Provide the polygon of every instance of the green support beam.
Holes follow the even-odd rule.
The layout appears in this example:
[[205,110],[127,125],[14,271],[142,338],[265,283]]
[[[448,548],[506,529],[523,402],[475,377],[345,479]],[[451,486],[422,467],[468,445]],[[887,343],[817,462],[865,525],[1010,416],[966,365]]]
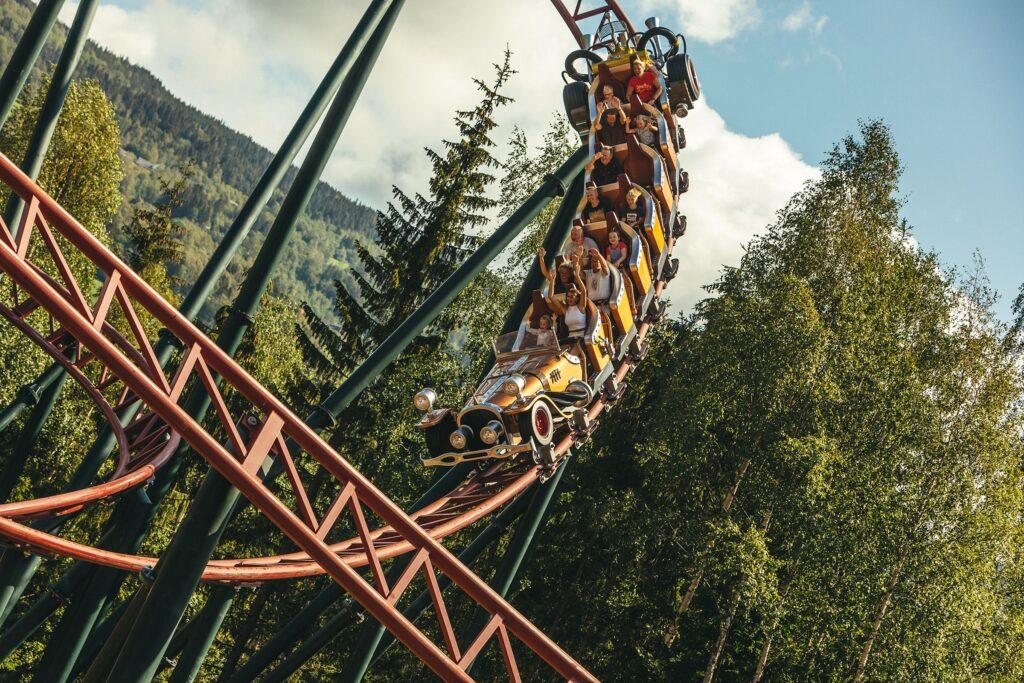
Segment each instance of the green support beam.
[[237,588],[233,586],[218,586],[211,589],[206,604],[194,620],[183,649],[169,678],[169,683],[192,683],[197,676],[208,651],[214,640],[233,601]]
[[61,372],[60,376],[41,393],[38,401],[26,420],[18,436],[7,460],[0,472],[0,502],[7,502],[23,472],[28,459],[34,451],[44,425],[55,406],[63,390],[67,377],[66,373]]
[[0,128],[5,123],[35,64],[63,4],[64,0],[40,0],[0,79]]
[[[154,675],[171,636],[199,580],[202,571],[230,518],[239,493],[211,467],[184,520],[158,564],[155,581],[149,595],[130,628],[117,659],[109,670],[109,681],[146,679]],[[329,110],[303,162],[261,249],[254,262],[217,340],[218,346],[233,354],[249,325],[267,285],[269,277],[310,198],[331,153],[403,4],[403,0],[373,0],[350,39],[352,57],[355,61]]]
[[[297,154],[341,85],[354,62],[350,46],[346,45],[339,53],[280,147],[274,158],[264,172],[208,262],[190,289],[178,310],[191,320],[197,316],[213,288],[293,162]],[[78,621],[67,636],[57,640],[63,657],[73,656],[99,615],[99,603],[109,598],[96,594],[77,601],[61,619]],[[63,369],[56,364],[19,393],[19,397],[0,414],[0,430],[28,405],[37,400],[38,394],[63,373]],[[123,534],[125,539],[114,550],[131,553],[137,551],[149,526],[152,515],[147,504],[147,510],[133,509],[114,519],[132,527]],[[81,482],[93,478],[113,446],[113,434],[108,430],[97,441],[77,470],[71,483],[76,486]],[[12,568],[15,585],[10,588],[13,594],[20,595],[34,572],[20,557],[17,566]],[[166,336],[162,336],[156,347],[160,364],[166,364],[174,350]],[[108,573],[103,582],[108,586],[103,595],[115,591],[121,580],[121,572]],[[149,498],[158,498],[152,491]]]
[[[49,147],[50,141],[55,130],[68,91],[74,78],[95,12],[98,6],[98,0],[81,0],[51,79],[50,84],[21,165],[21,170],[33,180],[37,178]],[[19,196],[11,194],[4,216],[6,223],[12,231],[16,230],[25,204]]]
[[34,406],[38,403],[43,392],[55,381],[64,376],[65,370],[59,363],[54,362],[39,376],[34,380],[20,387],[12,401],[0,412],[0,433],[27,408]]
[[565,195],[565,185],[581,171],[587,160],[587,149],[581,148],[547,178],[543,184],[434,292],[349,376],[343,384],[322,402],[318,418],[308,424],[317,430],[330,425],[329,415],[338,414],[352,402],[387,367],[502,250],[510,244],[554,197]]

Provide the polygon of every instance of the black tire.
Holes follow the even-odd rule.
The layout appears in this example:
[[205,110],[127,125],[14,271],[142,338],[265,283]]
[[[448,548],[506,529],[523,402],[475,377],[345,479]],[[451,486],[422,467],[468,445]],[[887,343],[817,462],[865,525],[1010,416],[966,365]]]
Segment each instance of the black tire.
[[686,148],[686,138],[685,131],[682,126],[677,126],[677,133],[678,147],[680,150]]
[[685,234],[687,227],[687,218],[685,215],[679,214],[676,219],[675,225],[672,231],[672,236],[675,238],[680,238]]
[[669,49],[662,53],[662,58],[667,60],[677,55],[682,44],[682,39],[667,28],[663,27],[655,27],[645,32],[640,39],[637,46],[640,51],[646,50],[648,43],[658,37],[666,38],[669,43]]
[[681,194],[687,192],[689,188],[689,176],[687,171],[681,171],[679,175],[679,191]]
[[678,273],[679,267],[679,262],[678,258],[671,258],[666,263],[662,275],[662,279],[667,283],[674,279]]
[[694,100],[690,89],[687,84],[688,75],[687,64],[687,54],[674,56],[666,62],[666,81],[668,89],[668,96],[671,108],[675,111],[677,116],[685,116],[689,109],[693,108]]
[[692,109],[694,104],[700,97],[701,89],[694,65],[688,54],[674,56],[666,62],[666,69],[670,103],[674,110],[681,108]]
[[701,94],[701,85],[693,62],[687,53],[686,57],[687,71],[687,84],[690,90],[694,102],[700,98]]
[[576,70],[575,62],[580,59],[584,59],[593,64],[603,61],[597,54],[589,50],[580,49],[572,52],[567,56],[564,65],[565,72],[575,81],[580,82],[590,82],[591,79],[589,69],[587,74],[582,74]]
[[568,119],[573,128],[579,132],[589,131],[590,126],[589,113],[589,89],[585,82],[570,82],[563,87],[563,102]]

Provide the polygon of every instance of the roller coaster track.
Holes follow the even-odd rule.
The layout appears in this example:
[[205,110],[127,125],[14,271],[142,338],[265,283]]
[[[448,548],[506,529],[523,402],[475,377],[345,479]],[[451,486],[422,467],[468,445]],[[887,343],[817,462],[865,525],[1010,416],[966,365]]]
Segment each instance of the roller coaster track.
[[[204,582],[253,583],[328,574],[435,672],[448,680],[471,680],[465,670],[495,638],[511,679],[519,679],[512,641],[518,639],[568,681],[596,679],[437,542],[496,512],[542,477],[542,469],[527,460],[503,461],[471,473],[450,492],[411,515],[403,511],[361,475],[309,427],[137,275],[6,157],[0,155],[0,182],[24,201],[26,208],[17,227],[0,221],[0,269],[9,281],[0,283],[0,315],[63,367],[101,412],[116,437],[117,462],[103,483],[61,494],[0,505],[0,536],[26,552],[63,556],[102,566],[137,572],[155,565],[158,558],[112,552],[53,535],[32,520],[56,520],[147,485],[184,440],[299,547],[293,552],[266,557],[211,560],[202,575]],[[438,583],[438,571],[490,615],[484,627],[468,645],[458,643]],[[430,594],[439,623],[442,643],[436,643],[395,608],[403,592],[421,575]],[[183,398],[191,387],[203,387],[210,397],[226,440],[203,427],[182,408]],[[165,372],[145,330],[153,321],[164,329],[181,353],[173,373]],[[582,45],[579,22],[596,15],[613,16],[633,29],[614,0],[592,10],[570,12],[557,0],[551,0]],[[315,509],[304,481],[316,467],[329,473],[337,493],[324,511]],[[72,252],[90,261],[104,282],[95,293],[78,281],[65,255]],[[269,459],[284,468],[283,492],[259,473]],[[389,582],[382,562],[402,556],[411,557],[403,571]],[[570,433],[555,445],[555,456],[567,454],[579,438]],[[615,380],[621,384],[635,364],[628,356],[616,367]],[[593,422],[609,405],[600,397],[588,407]],[[652,322],[643,321],[638,328],[638,342],[647,336]],[[126,425],[118,417],[143,406]],[[655,292],[660,295],[665,283],[658,281]]]
[[[461,525],[443,522],[464,516],[464,526],[526,487],[536,472],[520,472],[494,502],[479,503],[490,494],[485,481],[470,481],[425,516],[438,522],[430,534],[369,482],[302,421],[176,310],[5,157],[0,156],[0,181],[25,201],[27,208],[16,233],[0,222],[0,268],[11,280],[2,314],[57,360],[76,342],[80,357],[65,366],[95,401],[118,433],[119,463],[114,477],[103,484],[72,493],[7,505],[0,512],[0,534],[32,550],[65,554],[89,562],[119,566],[128,559],[69,543],[17,522],[30,517],[66,514],[145,483],[170,453],[179,434],[302,550],[301,555],[263,560],[286,567],[288,559],[299,561],[298,572],[326,572],[438,674],[453,680],[471,680],[464,671],[495,636],[512,678],[518,677],[511,640],[516,637],[568,680],[595,679],[434,539]],[[440,571],[490,615],[487,625],[464,650],[457,642],[434,573]],[[447,653],[393,607],[404,591],[421,573],[431,590]],[[195,378],[210,395],[232,449],[226,448],[179,406],[187,384]],[[332,476],[341,490],[322,514],[313,508],[295,461],[303,454]],[[139,311],[151,316],[179,341],[183,349],[176,373],[166,376],[146,335]],[[87,258],[106,278],[94,302],[90,304],[63,254],[68,246]],[[283,460],[295,505],[288,506],[256,473],[269,456]],[[213,578],[236,581],[260,572],[260,560],[212,565]],[[346,511],[360,539],[332,546],[325,540]],[[389,586],[381,560],[404,553],[413,555],[400,577]],[[115,413],[138,399],[148,407],[122,429]],[[237,420],[228,407],[227,388],[248,407]],[[371,566],[372,583],[352,568],[359,564]],[[368,512],[383,521],[382,529],[372,531]],[[135,558],[127,567],[153,564],[149,558]],[[494,472],[488,481],[500,482],[511,477]],[[113,406],[105,396],[119,396]]]

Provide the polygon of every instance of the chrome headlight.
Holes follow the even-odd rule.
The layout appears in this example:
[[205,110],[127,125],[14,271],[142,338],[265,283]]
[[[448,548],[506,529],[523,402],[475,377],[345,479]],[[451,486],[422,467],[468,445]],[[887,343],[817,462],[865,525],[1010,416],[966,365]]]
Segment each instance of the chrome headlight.
[[492,420],[485,425],[481,430],[480,437],[483,442],[488,445],[492,445],[498,441],[499,436],[503,429],[501,423],[496,420]]
[[525,387],[526,381],[522,375],[516,374],[508,377],[504,382],[502,386],[502,392],[509,394],[519,396],[522,391]]
[[472,431],[468,426],[463,426],[453,431],[450,437],[450,442],[453,448],[460,450],[465,448],[472,435]]
[[431,388],[425,388],[417,393],[414,397],[414,403],[416,408],[424,412],[430,411],[433,407],[437,398],[436,393]]

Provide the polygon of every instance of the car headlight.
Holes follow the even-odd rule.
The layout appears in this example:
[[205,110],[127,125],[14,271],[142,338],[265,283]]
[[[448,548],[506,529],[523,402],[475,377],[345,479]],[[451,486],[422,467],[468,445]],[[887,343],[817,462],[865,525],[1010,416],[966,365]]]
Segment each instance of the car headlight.
[[502,392],[518,396],[525,387],[526,382],[524,376],[517,374],[507,377],[502,386]]
[[464,449],[472,435],[472,431],[468,426],[463,426],[453,431],[450,437],[450,442],[453,448],[460,450]]
[[492,420],[485,425],[481,430],[480,437],[483,442],[488,445],[492,445],[497,442],[502,429],[501,423],[496,420]]
[[431,388],[425,388],[417,393],[414,397],[414,403],[416,408],[424,412],[430,411],[433,407],[437,398],[436,393]]

